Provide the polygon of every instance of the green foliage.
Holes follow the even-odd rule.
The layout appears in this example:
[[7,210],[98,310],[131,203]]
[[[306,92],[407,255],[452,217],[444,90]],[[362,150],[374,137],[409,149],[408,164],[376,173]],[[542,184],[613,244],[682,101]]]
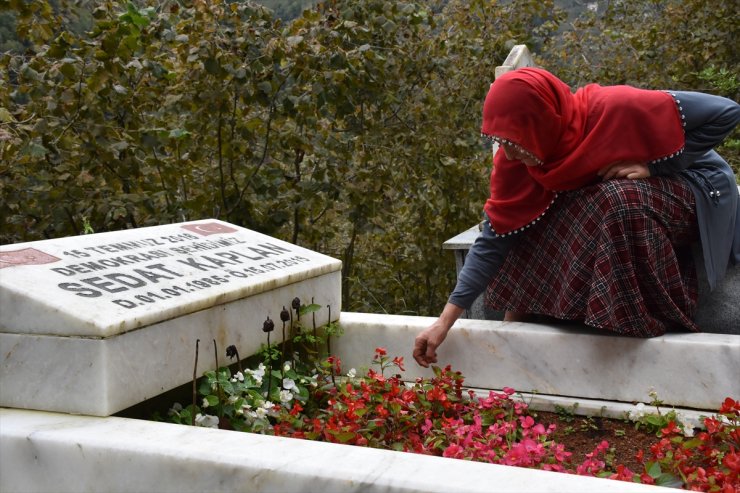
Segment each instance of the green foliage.
[[578,31],[561,31],[565,16],[551,1],[435,0],[420,2],[381,0],[329,0],[285,23],[259,4],[221,0],[103,1],[87,4],[65,0],[59,2],[3,0],[1,14],[13,19],[22,51],[0,54],[0,242],[9,243],[214,217],[269,234],[343,260],[343,310],[434,315],[443,304],[454,281],[453,257],[441,249],[441,243],[478,221],[486,197],[491,158],[479,136],[481,105],[495,69],[517,42],[537,49],[541,62],[572,83],[592,80],[685,88],[710,86],[726,95],[737,79],[737,65],[731,46],[737,30],[725,5],[702,8],[699,1],[610,2],[610,10],[575,20]]
[[314,314],[322,307],[316,303],[303,304],[295,298],[295,319],[286,309],[281,315],[283,339],[277,343],[270,343],[269,333],[274,330],[274,326],[266,335],[267,344],[263,344],[256,356],[246,359],[257,367],[243,369],[236,346],[229,346],[226,350],[226,357],[237,359],[238,371],[225,367],[207,371],[194,385],[193,396],[194,402],[183,408],[180,403],[175,403],[168,413],[168,420],[180,424],[193,424],[206,427],[224,427],[241,431],[262,433],[271,430],[270,418],[274,418],[281,409],[289,411],[295,407],[295,413],[305,408],[313,410],[324,402],[315,399],[310,401],[311,393],[321,384],[333,386],[338,375],[334,365],[336,358],[330,356],[330,338],[341,336],[342,330],[335,321],[318,328],[314,319],[310,325],[301,322],[299,316]]

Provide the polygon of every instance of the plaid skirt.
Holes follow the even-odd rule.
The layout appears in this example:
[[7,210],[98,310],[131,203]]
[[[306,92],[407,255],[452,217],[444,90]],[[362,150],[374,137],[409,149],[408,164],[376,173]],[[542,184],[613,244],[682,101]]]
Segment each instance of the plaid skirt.
[[643,180],[610,180],[578,190],[559,194],[556,201],[538,223],[526,230],[487,289],[486,302],[494,309],[545,315],[559,319],[577,321],[596,328],[627,336],[654,337],[671,330],[700,331],[693,321],[698,295],[697,280],[691,248],[692,243],[698,240],[694,196],[688,185],[680,178],[651,177]]

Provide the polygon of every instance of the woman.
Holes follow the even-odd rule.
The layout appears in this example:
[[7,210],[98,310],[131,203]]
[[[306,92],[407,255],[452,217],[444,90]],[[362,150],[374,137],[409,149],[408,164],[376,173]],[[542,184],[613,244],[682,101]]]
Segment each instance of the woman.
[[436,351],[457,319],[488,285],[487,302],[494,308],[507,310],[505,320],[518,320],[523,313],[536,313],[579,322],[618,334],[646,337],[658,336],[672,329],[699,330],[692,321],[697,299],[696,277],[689,245],[700,238],[711,288],[723,277],[729,264],[740,263],[740,207],[734,174],[725,161],[713,150],[740,121],[740,106],[726,98],[699,93],[643,90],[631,87],[590,84],[572,93],[567,85],[544,69],[524,68],[504,74],[492,84],[484,104],[482,133],[500,146],[494,157],[484,227],[468,254],[456,286],[439,318],[415,338],[414,358],[424,368],[437,361]]

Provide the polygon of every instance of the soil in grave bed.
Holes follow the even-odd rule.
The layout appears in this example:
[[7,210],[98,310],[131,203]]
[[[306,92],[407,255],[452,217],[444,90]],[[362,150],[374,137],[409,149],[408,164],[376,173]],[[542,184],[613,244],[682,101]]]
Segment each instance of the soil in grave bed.
[[556,428],[552,435],[552,439],[564,445],[566,450],[572,453],[571,459],[573,463],[580,463],[605,439],[610,445],[605,461],[609,470],[619,464],[623,464],[637,474],[644,472],[644,466],[635,459],[635,455],[642,449],[648,456],[651,446],[660,440],[654,433],[648,433],[644,428],[635,429],[634,423],[618,419],[598,417],[577,416],[550,412],[530,410],[530,414],[540,423],[546,427],[551,424],[555,424]]

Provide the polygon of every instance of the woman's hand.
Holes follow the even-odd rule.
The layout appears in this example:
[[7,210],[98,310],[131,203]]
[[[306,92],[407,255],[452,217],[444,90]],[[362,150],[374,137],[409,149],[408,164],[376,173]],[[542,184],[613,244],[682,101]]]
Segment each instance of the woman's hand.
[[440,317],[430,326],[424,330],[416,337],[414,345],[413,356],[416,361],[420,366],[428,368],[430,364],[437,362],[437,355],[436,350],[442,343],[445,339],[449,330],[462,313],[464,309],[450,303],[447,303]]
[[635,179],[646,178],[650,176],[650,172],[646,163],[643,163],[631,161],[620,161],[607,166],[601,169],[597,174],[602,177],[603,180],[608,180],[614,178],[620,178]]

